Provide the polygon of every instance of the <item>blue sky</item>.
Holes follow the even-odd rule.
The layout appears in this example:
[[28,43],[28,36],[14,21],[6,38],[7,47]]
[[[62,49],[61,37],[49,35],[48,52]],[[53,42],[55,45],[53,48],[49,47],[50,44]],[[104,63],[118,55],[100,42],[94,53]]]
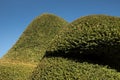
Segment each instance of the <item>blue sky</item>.
[[13,46],[20,36],[25,29],[34,18],[44,13],[50,13],[55,14],[61,17],[70,22],[81,16],[84,16],[92,14],[105,14],[115,16],[120,16],[120,0],[0,0],[0,57],[1,57]]

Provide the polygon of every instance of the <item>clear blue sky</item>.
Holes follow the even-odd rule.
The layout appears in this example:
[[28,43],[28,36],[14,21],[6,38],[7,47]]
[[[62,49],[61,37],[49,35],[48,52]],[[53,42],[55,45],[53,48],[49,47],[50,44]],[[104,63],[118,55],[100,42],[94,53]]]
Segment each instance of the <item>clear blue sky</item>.
[[0,57],[1,57],[12,47],[25,29],[32,20],[39,15],[43,13],[52,13],[57,15],[61,17],[70,22],[81,16],[84,16],[92,14],[105,14],[115,16],[120,16],[120,0],[0,0]]

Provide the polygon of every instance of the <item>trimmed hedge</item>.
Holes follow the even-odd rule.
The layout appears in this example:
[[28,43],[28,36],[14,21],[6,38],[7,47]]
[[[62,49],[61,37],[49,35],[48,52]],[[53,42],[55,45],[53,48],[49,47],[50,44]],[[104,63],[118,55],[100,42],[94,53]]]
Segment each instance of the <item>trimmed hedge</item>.
[[[44,14],[35,19],[24,32],[20,38],[10,51],[3,57],[3,60],[18,61],[26,62],[31,63],[40,61],[38,65],[31,75],[28,80],[102,80],[100,79],[109,80],[120,80],[120,73],[115,70],[120,70],[120,63],[119,65],[120,56],[119,51],[120,53],[120,18],[116,17],[109,16],[103,15],[92,15],[84,17],[82,17],[76,20],[69,24],[64,20],[56,16],[48,14]],[[5,66],[2,62],[0,65],[1,70],[0,71],[0,79],[8,80],[10,79],[14,80],[15,79],[19,79],[26,80],[30,74],[33,69],[33,67],[25,66],[21,64],[19,65],[9,64],[5,64]],[[8,75],[8,78],[4,77]]]
[[62,29],[63,24],[64,25],[68,23],[63,19],[52,14],[45,14],[41,15],[36,18],[31,22],[27,28],[23,33],[19,39],[16,43],[8,52],[3,58],[9,59],[12,60],[16,60],[24,62],[37,62],[41,59],[42,59],[43,56],[49,43],[52,39],[58,32],[61,27]]
[[[32,66],[26,65],[29,64],[33,65],[39,62],[43,57],[45,53],[47,47],[49,43],[62,27],[62,26],[67,24],[67,22],[63,19],[52,14],[44,14],[39,16],[31,22],[27,28],[23,33],[19,39],[16,43],[1,60],[2,60],[0,64],[0,80],[27,80],[28,77],[34,69],[35,65],[34,67]],[[12,64],[15,62],[20,62],[18,63]],[[10,63],[5,63],[8,62]],[[2,62],[3,61],[5,62]],[[25,64],[22,64],[23,63]]]
[[32,76],[27,80],[119,80],[120,78],[120,73],[117,72],[117,71],[110,69],[106,66],[103,66],[95,64],[91,64],[87,62],[79,63],[81,62],[76,62],[72,60],[70,60],[66,58],[56,57],[57,58],[52,57],[50,58],[44,58],[37,67],[35,71],[34,71]]
[[33,73],[30,77],[30,80],[77,80],[119,80],[120,78],[120,73],[115,70],[120,70],[120,63],[119,65],[120,56],[119,51],[120,53],[120,18],[116,17],[109,16],[103,15],[91,15],[89,16],[83,17],[76,20],[69,24],[64,27],[60,31],[51,42],[47,50],[43,60],[41,61]]
[[100,57],[108,60],[107,63],[110,60],[117,64],[118,62],[119,64],[120,57],[120,53],[119,55],[120,49],[120,18],[118,17],[109,16],[103,15],[92,15],[84,17],[83,17],[76,20],[66,26],[61,30],[59,34],[55,36],[54,40],[51,42],[50,46],[47,50],[46,55],[52,54],[59,56],[66,56],[70,57],[71,56],[77,58],[82,54],[87,56],[88,55],[96,55],[96,57]]

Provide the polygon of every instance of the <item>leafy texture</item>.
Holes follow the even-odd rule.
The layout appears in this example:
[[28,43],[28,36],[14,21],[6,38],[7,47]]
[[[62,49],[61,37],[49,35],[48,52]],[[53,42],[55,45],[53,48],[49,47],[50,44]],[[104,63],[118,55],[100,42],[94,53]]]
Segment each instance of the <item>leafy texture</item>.
[[16,60],[24,62],[36,62],[42,58],[49,43],[56,34],[61,27],[62,26],[66,24],[67,22],[64,20],[63,19],[51,14],[44,14],[38,17],[34,20],[31,23],[23,33],[19,39],[16,43],[3,58],[12,60]]
[[82,63],[67,59],[68,58],[63,58],[59,57],[53,58],[54,57],[50,58],[44,58],[42,61],[33,73],[34,75],[33,74],[31,78],[30,76],[30,80],[119,80],[120,78],[120,73],[119,73],[114,70],[110,69],[106,66],[101,66],[96,64],[92,64],[85,62]]
[[[80,18],[74,21],[62,29],[61,31],[54,39],[51,43],[51,44],[48,50],[47,51],[46,55],[52,54],[55,53],[54,55],[60,56],[60,55],[64,56],[73,57],[74,55],[75,59],[81,57],[81,55],[92,56],[92,55],[100,58],[100,56],[102,60],[107,62],[109,64],[113,63],[113,65],[115,64],[119,64],[120,56],[119,51],[120,53],[120,18],[110,16],[100,15],[91,15],[93,16],[88,16]],[[109,62],[110,61],[112,62]]]
[[67,24],[67,22],[63,19],[52,14],[44,14],[39,16],[31,22],[27,28],[23,33],[19,39],[16,43],[8,52],[0,61],[0,80],[27,80],[28,77],[34,69],[34,68],[40,59],[41,60],[45,53],[47,47],[49,43],[62,27],[62,26]]
[[27,79],[32,72],[34,68],[35,66],[36,68],[36,64],[32,64],[17,62],[11,62],[0,60],[0,80],[27,80]]
[[67,25],[61,30],[60,31],[51,42],[47,50],[43,60],[41,61],[36,69],[33,73],[33,75],[29,78],[32,80],[79,80],[119,80],[120,78],[120,73],[115,70],[120,70],[120,62],[119,64],[120,57],[120,53],[119,55],[120,49],[120,18],[116,17],[109,16],[103,15],[91,15],[89,16],[83,17],[78,19]]
[[119,64],[120,58],[120,18],[111,16],[101,15],[92,15],[79,18],[69,24],[64,20],[54,15],[48,14],[43,14],[35,19],[27,28],[16,43],[0,61],[0,80],[120,80],[120,62]]

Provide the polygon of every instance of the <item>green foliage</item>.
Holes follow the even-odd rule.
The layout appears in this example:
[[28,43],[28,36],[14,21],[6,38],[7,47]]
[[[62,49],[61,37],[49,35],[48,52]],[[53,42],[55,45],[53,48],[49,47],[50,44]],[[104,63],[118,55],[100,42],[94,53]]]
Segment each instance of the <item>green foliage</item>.
[[114,70],[110,69],[106,66],[101,66],[96,64],[92,64],[85,62],[82,63],[73,61],[74,60],[70,60],[66,58],[62,58],[58,57],[54,58],[53,57],[51,58],[45,58],[41,61],[39,65],[33,73],[33,75],[31,76],[29,80],[119,80],[120,78],[120,73],[119,73]]
[[32,72],[34,68],[34,66],[32,65],[22,64],[17,62],[17,63],[8,62],[0,61],[0,80],[27,80],[29,76]]
[[100,44],[106,44],[103,42],[108,42],[109,44],[107,45],[114,45],[114,43],[115,41],[119,43],[120,27],[120,18],[108,16],[100,15],[94,15],[92,16],[88,16],[80,18],[69,24],[62,29],[58,35],[56,35],[56,36],[51,44],[50,50],[52,51],[53,50],[67,50],[72,48],[81,47],[86,49],[90,47],[91,46],[96,46]]
[[19,39],[16,43],[3,58],[6,58],[12,60],[16,60],[24,62],[36,62],[40,60],[43,56],[45,52],[46,48],[47,47],[49,43],[63,25],[67,24],[67,22],[61,18],[51,14],[44,14],[39,16],[31,22],[27,28],[23,33]]
[[[62,28],[63,25],[67,24],[67,22],[61,18],[51,14],[44,14],[40,16],[39,16],[31,22],[27,28],[23,33],[16,43],[8,52],[2,59],[2,60],[0,64],[0,80],[27,80],[27,79],[30,74],[34,69],[35,66],[29,66],[35,64],[40,60],[41,60],[45,53],[47,47],[49,43],[52,39],[58,32],[60,28]],[[12,64],[15,62],[19,62],[19,65],[18,63]],[[5,62],[6,64],[2,63]],[[29,64],[31,65],[26,65]],[[7,62],[9,63],[6,63]],[[25,64],[22,64],[23,63]]]
[[[90,55],[94,55],[98,56],[103,57],[106,59],[108,59],[108,63],[112,58],[113,63],[119,64],[120,56],[119,51],[120,53],[120,18],[116,17],[101,15],[90,15],[92,16],[88,16],[80,18],[74,21],[63,28],[58,35],[56,35],[49,48],[49,49],[46,51],[50,53],[54,53],[58,55],[63,55],[74,56],[76,55],[76,57],[80,56],[81,54]],[[47,53],[46,53],[46,55],[50,55]]]
[[120,18],[102,15],[91,15],[93,16],[88,16],[80,18],[67,25],[61,29],[51,42],[47,50],[43,60],[41,61],[33,73],[30,77],[30,80],[119,80],[120,78],[120,73],[116,71],[120,66],[119,62],[120,58],[120,53],[119,55],[120,49]]
[[[80,18],[76,20],[69,24],[64,20],[54,15],[48,14],[43,14],[35,19],[27,28],[16,43],[9,51],[0,61],[0,79],[3,80],[120,80],[120,72],[117,72],[117,70],[120,71],[120,62],[119,64],[120,57],[120,53],[119,55],[120,49],[120,18],[116,17],[109,16],[103,15],[94,15],[83,17]],[[36,62],[37,64],[39,60],[40,61],[37,67],[36,66]]]

